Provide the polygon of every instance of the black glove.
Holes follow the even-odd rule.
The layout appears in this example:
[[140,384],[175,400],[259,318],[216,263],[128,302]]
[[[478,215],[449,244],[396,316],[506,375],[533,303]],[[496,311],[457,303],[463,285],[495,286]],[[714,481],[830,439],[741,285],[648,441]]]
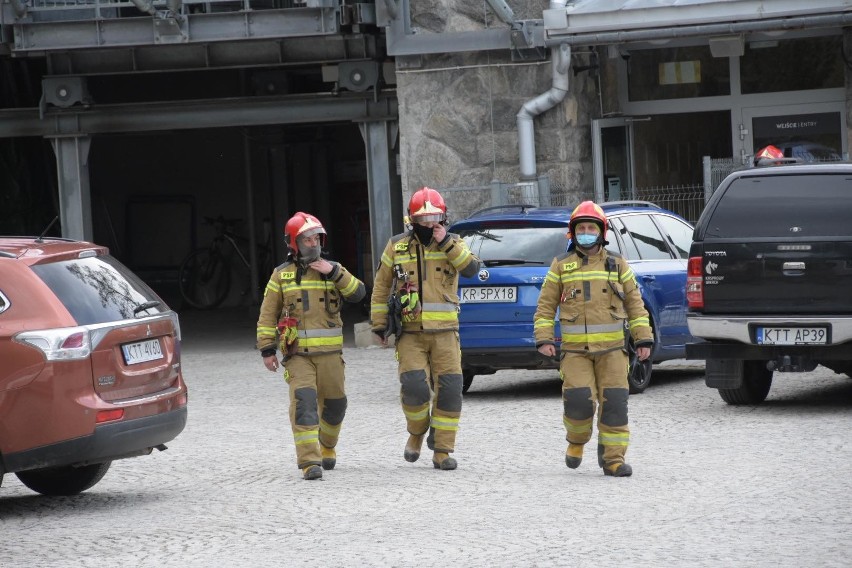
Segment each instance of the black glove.
[[373,329],[372,331],[380,340],[384,340],[386,331],[385,329]]

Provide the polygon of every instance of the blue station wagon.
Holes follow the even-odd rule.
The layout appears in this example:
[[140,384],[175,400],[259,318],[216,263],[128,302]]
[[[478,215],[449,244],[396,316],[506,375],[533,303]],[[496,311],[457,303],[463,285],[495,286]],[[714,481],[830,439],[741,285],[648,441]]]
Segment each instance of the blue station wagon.
[[[460,278],[459,293],[461,302],[460,333],[465,393],[469,389],[475,376],[492,374],[501,369],[556,369],[556,362],[538,353],[533,336],[533,319],[541,287],[553,258],[564,253],[568,245],[567,228],[572,208],[541,208],[513,205],[485,209],[453,224],[450,230],[460,235],[483,263],[479,273],[471,278]],[[636,274],[653,327],[655,342],[651,358],[644,362],[635,361],[631,340],[626,339],[632,363],[629,378],[631,394],[642,392],[650,383],[653,363],[685,357],[685,344],[691,340],[687,325],[685,290],[687,262],[694,227],[674,213],[647,202],[631,201],[601,204],[609,220],[610,229],[606,234],[607,249],[626,258]]]

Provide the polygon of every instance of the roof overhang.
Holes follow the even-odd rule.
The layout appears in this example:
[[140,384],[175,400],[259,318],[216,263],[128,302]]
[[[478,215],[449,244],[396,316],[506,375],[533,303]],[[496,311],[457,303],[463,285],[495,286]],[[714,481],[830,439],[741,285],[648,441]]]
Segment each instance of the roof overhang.
[[552,45],[564,42],[590,44],[621,43],[627,41],[649,41],[701,36],[706,37],[725,34],[779,32],[812,28],[840,27],[852,23],[852,0],[711,0],[576,0],[563,9],[544,10],[544,32],[546,44]]

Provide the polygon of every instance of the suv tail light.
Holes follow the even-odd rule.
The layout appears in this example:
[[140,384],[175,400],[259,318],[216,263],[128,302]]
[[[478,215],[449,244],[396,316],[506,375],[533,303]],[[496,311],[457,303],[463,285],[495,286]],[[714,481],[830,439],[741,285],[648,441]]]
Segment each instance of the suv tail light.
[[688,261],[687,270],[686,293],[687,304],[691,308],[704,308],[703,292],[702,257],[690,257]]
[[91,354],[92,342],[89,329],[82,327],[74,327],[45,330],[30,331],[18,333],[14,337],[15,341],[34,347],[41,351],[48,361],[64,361],[85,359]]

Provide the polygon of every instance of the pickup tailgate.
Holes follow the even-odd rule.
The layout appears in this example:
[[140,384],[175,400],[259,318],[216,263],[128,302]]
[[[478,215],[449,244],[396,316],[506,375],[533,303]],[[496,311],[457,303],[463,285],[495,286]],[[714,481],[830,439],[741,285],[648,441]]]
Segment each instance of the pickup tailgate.
[[847,167],[831,166],[815,171],[790,166],[753,171],[735,178],[726,186],[720,187],[699,222],[699,237],[692,250],[700,256],[703,281],[703,313],[816,315],[852,313],[852,239],[849,232],[852,215],[852,175]]
[[783,312],[792,315],[821,314],[852,314],[852,241],[838,243],[790,241],[784,242],[768,242],[722,243],[705,244],[703,264],[704,276],[704,313],[754,314]]

